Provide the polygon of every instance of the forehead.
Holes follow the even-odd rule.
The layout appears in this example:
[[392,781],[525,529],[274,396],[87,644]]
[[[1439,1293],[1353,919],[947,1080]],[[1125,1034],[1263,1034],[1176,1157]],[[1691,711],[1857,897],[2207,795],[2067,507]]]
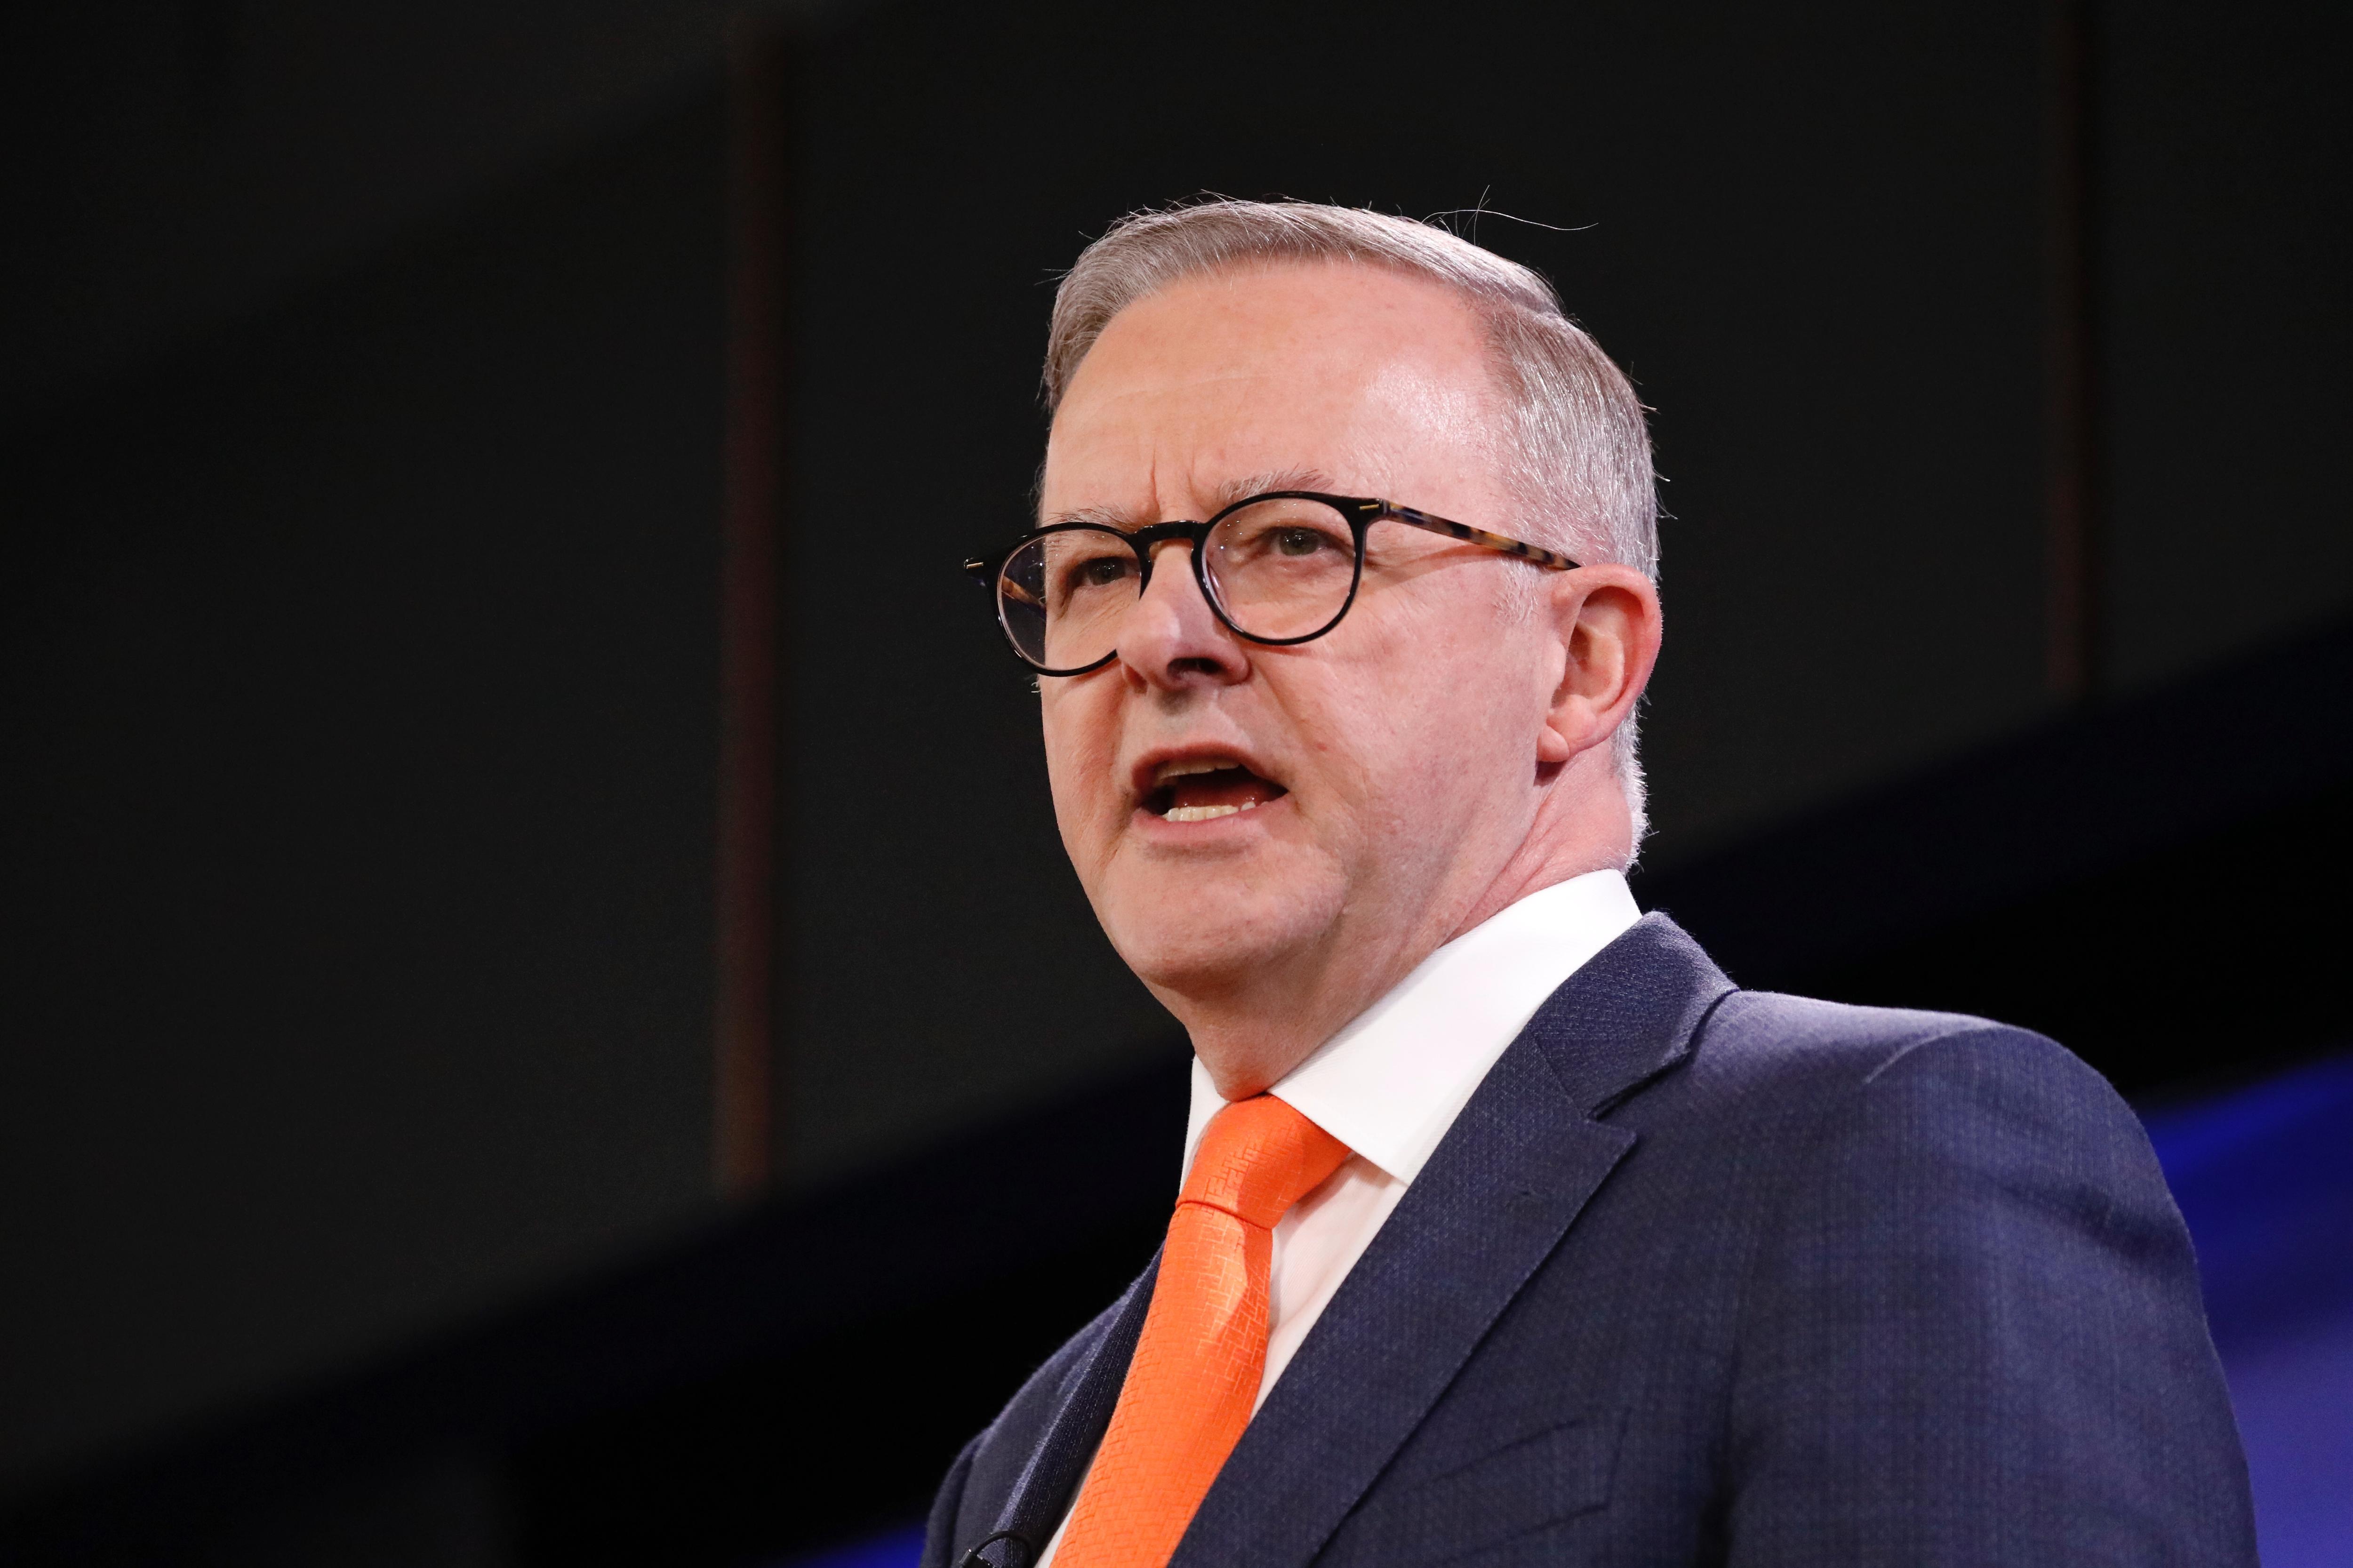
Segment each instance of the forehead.
[[1046,507],[1114,502],[1172,507],[1228,489],[1239,475],[1315,469],[1339,487],[1383,494],[1437,482],[1433,470],[1482,466],[1497,390],[1482,321],[1461,296],[1435,282],[1373,266],[1314,263],[1234,269],[1187,279],[1132,304],[1112,320],[1073,377],[1050,435],[1045,479]]

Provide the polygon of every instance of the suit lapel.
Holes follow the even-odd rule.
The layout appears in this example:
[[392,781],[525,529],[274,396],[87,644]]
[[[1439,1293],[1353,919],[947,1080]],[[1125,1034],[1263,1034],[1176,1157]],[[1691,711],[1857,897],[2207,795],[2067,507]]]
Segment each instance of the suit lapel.
[[1314,1556],[1453,1380],[1494,1321],[1564,1237],[1636,1138],[1594,1116],[1684,1058],[1700,1021],[1732,986],[1687,937],[1662,915],[1641,921],[1556,992],[1496,1064],[1317,1322],[1228,1461],[1179,1546],[1171,1568],[1304,1564]]
[[1047,1422],[1045,1432],[1007,1498],[987,1539],[1010,1535],[1025,1543],[1027,1551],[994,1550],[988,1558],[1014,1568],[1035,1563],[1059,1526],[1109,1423],[1149,1306],[1159,1261],[1157,1255],[1120,1300],[1097,1344],[1065,1382],[1061,1401]]

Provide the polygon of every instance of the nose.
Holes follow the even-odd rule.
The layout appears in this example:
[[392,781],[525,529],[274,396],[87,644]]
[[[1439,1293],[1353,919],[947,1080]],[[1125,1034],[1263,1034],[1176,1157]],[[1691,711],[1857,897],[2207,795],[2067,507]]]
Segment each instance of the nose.
[[1214,615],[1191,566],[1191,543],[1171,539],[1152,547],[1152,576],[1122,629],[1117,658],[1128,679],[1140,687],[1174,690],[1195,685],[1233,683],[1249,678],[1249,660],[1244,644]]

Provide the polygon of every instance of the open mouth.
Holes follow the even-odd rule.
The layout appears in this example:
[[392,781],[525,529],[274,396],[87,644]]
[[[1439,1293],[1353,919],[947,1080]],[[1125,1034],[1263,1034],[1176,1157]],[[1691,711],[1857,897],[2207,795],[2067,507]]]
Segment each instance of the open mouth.
[[1238,762],[1225,758],[1191,758],[1165,763],[1153,772],[1151,788],[1144,795],[1144,809],[1172,823],[1203,822],[1248,811],[1287,794],[1285,787],[1258,775]]

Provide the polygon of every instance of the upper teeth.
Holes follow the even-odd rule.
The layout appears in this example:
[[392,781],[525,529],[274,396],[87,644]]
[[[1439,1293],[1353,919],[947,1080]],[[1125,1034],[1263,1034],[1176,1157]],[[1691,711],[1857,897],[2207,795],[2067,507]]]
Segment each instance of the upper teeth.
[[1158,782],[1164,783],[1177,777],[1226,770],[1239,765],[1228,760],[1208,759],[1193,759],[1167,763],[1161,765],[1155,775]]

